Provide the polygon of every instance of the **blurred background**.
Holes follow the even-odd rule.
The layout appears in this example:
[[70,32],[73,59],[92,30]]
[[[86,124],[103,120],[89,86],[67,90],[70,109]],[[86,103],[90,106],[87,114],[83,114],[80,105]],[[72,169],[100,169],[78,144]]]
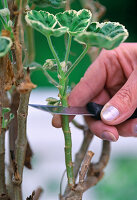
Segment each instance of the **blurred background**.
[[[44,192],[39,200],[57,200],[60,188],[59,184],[63,173],[65,169],[64,158],[64,138],[61,130],[53,128],[51,124],[52,116],[49,114],[29,107],[27,130],[28,138],[34,154],[32,161],[33,170],[24,169],[24,177],[23,188],[24,200],[31,194],[33,190],[39,186],[43,188]],[[137,143],[136,138],[120,138],[117,143],[112,143],[111,158],[109,163],[105,171],[104,179],[94,187],[84,194],[83,200],[124,200],[133,200],[137,199]],[[119,22],[125,26],[129,32],[129,37],[126,42],[137,42],[137,27],[136,23],[137,15],[136,8],[137,10],[137,0],[117,0],[113,1],[107,0],[99,0],[100,3],[106,7],[106,13],[100,21],[107,20]],[[30,103],[35,103],[44,104],[47,97],[57,97],[58,91],[51,85],[40,71],[32,73],[31,80],[39,87],[31,92]],[[43,65],[46,59],[53,57],[50,51],[46,40],[43,35],[34,30],[35,38],[35,48],[36,54],[35,61]],[[92,63],[88,55],[86,55],[77,68],[72,72],[69,83],[70,85],[73,81],[76,85],[88,67]],[[73,160],[75,155],[75,154],[79,149],[83,136],[81,132],[72,125],[70,125],[72,131],[73,153]],[[101,140],[95,137],[89,149],[95,153],[93,160],[93,162],[98,160],[101,148]],[[64,43],[64,37],[59,38],[53,38],[53,42],[60,58],[63,60],[64,56],[65,43],[64,48],[60,48],[60,43]],[[82,46],[75,42],[74,42],[71,49],[72,54],[70,59],[73,62],[82,51]],[[78,10],[82,8],[79,0],[74,0],[70,7],[73,9]],[[62,9],[45,8],[44,10],[49,11],[54,14],[64,10]],[[83,119],[80,117],[75,117],[79,122],[83,123]],[[64,188],[66,181],[66,177],[63,182],[62,188]],[[37,6],[36,10],[41,10]]]

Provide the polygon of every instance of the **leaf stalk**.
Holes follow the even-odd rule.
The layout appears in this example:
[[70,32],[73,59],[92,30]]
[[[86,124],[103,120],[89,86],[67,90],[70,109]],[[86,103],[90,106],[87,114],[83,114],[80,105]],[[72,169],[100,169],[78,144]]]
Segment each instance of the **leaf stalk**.
[[69,34],[68,42],[66,54],[65,59],[65,65],[67,65],[68,60],[71,46],[72,36]]
[[83,52],[81,54],[73,64],[66,73],[66,77],[68,78],[71,73],[82,59],[83,59],[86,54],[88,50],[89,46],[87,45]]
[[58,68],[59,72],[62,73],[62,69],[59,58],[58,57],[56,52],[52,43],[51,37],[49,36],[47,36],[48,43],[54,57],[56,61]]

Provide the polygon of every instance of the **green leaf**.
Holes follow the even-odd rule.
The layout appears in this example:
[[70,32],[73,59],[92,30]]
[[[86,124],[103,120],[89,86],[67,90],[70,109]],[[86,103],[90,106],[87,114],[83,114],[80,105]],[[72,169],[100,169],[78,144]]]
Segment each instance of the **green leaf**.
[[9,119],[8,123],[10,123],[13,118],[14,120],[14,114],[12,113],[10,113]]
[[7,128],[8,124],[8,120],[6,119],[4,120],[3,118],[2,123],[2,128],[5,129]]
[[66,34],[67,28],[65,27],[57,28],[53,28],[56,26],[57,22],[56,17],[52,14],[48,13],[50,12],[42,11],[37,11],[33,10],[28,12],[25,18],[28,24],[33,28],[45,35],[46,37],[50,35],[51,37],[51,35],[57,37],[58,37],[64,34],[65,32]]
[[12,45],[12,40],[10,38],[6,37],[0,36],[0,57],[2,57],[6,55],[10,49]]
[[48,103],[48,105],[57,106],[60,104],[60,100],[57,99],[52,97],[47,98],[46,100]]
[[31,5],[32,3],[39,7],[44,7],[51,6],[57,8],[64,7],[66,3],[66,0],[30,0],[28,1]]
[[11,111],[11,109],[7,107],[8,108],[2,108],[2,114],[3,116],[6,112],[7,113]]
[[78,12],[74,10],[69,10],[62,13],[60,13],[56,14],[56,17],[60,26],[63,27],[67,27],[68,29],[68,33],[72,35],[76,35],[81,32],[86,30],[85,29],[89,26],[89,25],[91,21],[92,14],[89,10],[85,9],[83,9],[79,11]]
[[86,44],[89,46],[94,46],[100,48],[111,49],[115,48],[122,42],[126,40],[128,36],[128,32],[123,25],[122,25],[118,23],[112,22],[108,22],[102,23],[95,22],[91,23],[86,32],[81,33],[75,37],[75,40],[80,43],[85,44]]

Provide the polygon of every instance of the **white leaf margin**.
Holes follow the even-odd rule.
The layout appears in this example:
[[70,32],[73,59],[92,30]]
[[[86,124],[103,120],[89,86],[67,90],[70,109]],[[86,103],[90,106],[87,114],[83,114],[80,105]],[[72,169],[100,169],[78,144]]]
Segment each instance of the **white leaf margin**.
[[112,22],[108,21],[110,22],[105,22],[101,23],[97,22],[92,22],[97,24],[97,27],[95,28],[102,28],[105,24],[112,23],[117,26],[121,26],[123,29],[123,33],[119,33],[119,34],[112,38],[108,36],[105,36],[105,35],[101,33],[89,32],[87,31],[80,33],[76,36],[75,36],[74,40],[81,44],[86,44],[86,43],[79,40],[76,38],[82,35],[87,35],[87,36],[91,34],[95,35],[93,36],[100,35],[98,36],[103,37],[109,41],[113,41],[120,37],[121,36],[123,36],[123,41],[122,39],[121,43],[125,41],[129,35],[128,31],[127,30],[124,25],[123,25],[118,22]]
[[[57,17],[52,14],[48,12],[40,10],[41,11],[45,13],[46,13],[51,16],[52,15],[55,20],[55,22],[52,27],[48,27],[46,26],[42,23],[37,20],[30,20],[28,14],[28,13],[32,14],[32,11],[28,11],[25,17],[25,19],[28,24],[29,25],[33,27],[31,28],[35,28],[31,25],[36,24],[38,24],[45,30],[45,34],[44,33],[44,32],[43,32],[39,30],[39,32],[40,32],[45,35],[46,37],[48,34],[46,34],[46,31],[51,33],[50,34],[56,37],[56,36],[55,32],[58,31],[62,32],[62,34],[63,34],[68,31],[63,30],[66,28],[64,27],[60,27],[56,29],[54,29],[54,28],[58,22],[56,18]],[[39,12],[38,10],[37,12]]]
[[10,49],[12,45],[13,44],[11,39],[9,37],[1,36],[0,35],[0,39],[4,39],[9,41],[9,43],[6,48],[5,51],[1,52],[0,53],[0,57],[2,57],[6,55]]
[[42,23],[37,20],[33,20],[29,19],[28,13],[29,15],[29,13],[33,15],[33,11],[32,13],[33,10],[29,11],[28,11],[25,17],[26,22],[31,26],[33,24],[40,24],[38,25],[42,26],[43,29],[51,31],[49,30],[51,30],[56,26],[57,22],[57,21],[56,17],[52,14],[48,12],[40,10],[40,11],[36,11],[40,13],[41,11],[45,13],[46,13],[50,16],[53,16],[54,20],[55,18],[55,23],[51,26],[53,27],[48,27],[46,26]]
[[[91,18],[87,19],[88,24],[87,25],[85,28],[85,30],[84,28],[82,32],[86,30],[90,24],[91,22],[92,16],[92,12],[90,10],[86,9],[82,9],[78,11],[71,9],[72,10],[67,10],[63,12],[60,12],[55,15],[57,22],[61,28],[62,27],[63,27],[59,22],[56,15],[61,13],[62,14],[68,13],[71,14],[72,12],[77,15],[77,16],[81,14],[84,10],[88,12],[90,17]],[[80,31],[73,32],[69,31],[69,28],[67,32],[70,33],[75,34],[79,32]],[[89,23],[88,21],[89,19]]]

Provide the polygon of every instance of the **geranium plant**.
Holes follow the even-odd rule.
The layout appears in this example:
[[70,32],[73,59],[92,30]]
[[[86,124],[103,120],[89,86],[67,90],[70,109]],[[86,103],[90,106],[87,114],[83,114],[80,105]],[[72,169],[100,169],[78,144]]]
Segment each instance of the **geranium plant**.
[[[71,10],[56,14],[55,16],[45,11],[35,11],[35,10],[28,12],[25,18],[28,24],[38,31],[42,33],[47,39],[50,48],[52,52],[55,63],[57,65],[58,83],[52,82],[59,90],[59,94],[61,105],[68,108],[67,95],[68,97],[67,90],[69,75],[78,64],[85,55],[91,46],[95,46],[101,49],[103,48],[108,49],[112,49],[116,47],[127,38],[128,34],[127,30],[121,24],[112,22],[98,23],[92,22],[92,14],[88,9],[83,9],[79,11]],[[73,166],[71,148],[72,150],[71,134],[69,126],[69,120],[68,116],[62,116],[62,128],[64,133],[65,141],[65,157],[67,173],[69,187],[73,188],[75,184],[73,172]],[[60,60],[57,54],[51,39],[51,36],[58,37],[66,33],[68,34],[68,44],[66,50],[64,61]],[[84,50],[81,54],[76,60],[75,62],[68,66],[69,56],[71,47],[72,37],[78,42],[85,45]],[[57,27],[60,26],[60,28]],[[46,70],[46,68],[43,69]]]
[[[128,33],[124,26],[118,23],[112,22],[107,22],[101,23],[92,21],[92,14],[90,10],[86,9],[81,9],[80,11],[70,10],[60,12],[55,15],[51,13],[41,10],[39,11],[33,10],[33,5],[41,7],[45,7],[50,5],[56,8],[64,7],[66,1],[62,0],[31,0],[27,1],[19,0],[15,0],[8,4],[7,0],[4,0],[3,7],[0,11],[0,19],[2,28],[0,36],[0,199],[7,199],[22,200],[22,194],[21,187],[24,165],[31,169],[30,158],[32,154],[27,138],[26,131],[26,126],[29,98],[32,89],[36,87],[30,80],[30,72],[37,69],[41,69],[47,78],[59,91],[59,99],[51,98],[47,99],[49,105],[61,105],[65,107],[69,106],[67,101],[68,95],[68,84],[70,74],[83,58],[91,47],[98,47],[100,51],[104,48],[109,50],[116,47],[127,38]],[[89,181],[89,185],[87,184],[89,179],[85,183],[83,180],[87,172],[87,168],[85,166],[89,166],[91,158],[94,155],[89,151],[86,157],[85,165],[81,168],[79,184],[76,184],[75,179],[78,173],[81,164],[78,163],[78,168],[73,170],[71,133],[69,125],[69,116],[62,116],[62,128],[65,140],[65,159],[68,182],[68,187],[65,192],[67,195],[67,199],[81,199],[84,191],[91,186],[97,183],[95,179],[94,184]],[[53,55],[53,59],[47,59],[43,66],[34,62],[33,41],[33,35],[32,28],[38,31],[46,37],[51,51]],[[6,130],[9,130],[10,144],[11,167],[10,182],[7,188],[5,177],[5,144],[4,146]],[[64,61],[59,58],[52,41],[52,36],[57,38],[63,35],[67,35],[67,45],[64,56]],[[84,49],[80,56],[76,59],[74,63],[70,60],[71,45],[74,40],[83,45]],[[85,135],[85,139],[82,145],[85,150],[86,151],[91,139],[91,134]],[[48,72],[48,70],[55,71],[57,72],[57,82]],[[103,151],[108,150],[109,146],[106,140],[103,144]],[[27,42],[24,41],[24,29],[26,32]],[[27,199],[32,199],[36,195],[33,193]],[[98,176],[98,181],[103,176],[101,172]],[[75,123],[76,127],[81,127],[76,122]],[[65,200],[65,197],[60,196],[60,199]],[[10,97],[10,102],[7,94],[7,90]],[[61,44],[60,49],[65,47]],[[88,130],[83,127],[84,132]],[[31,6],[32,10],[28,7]]]

